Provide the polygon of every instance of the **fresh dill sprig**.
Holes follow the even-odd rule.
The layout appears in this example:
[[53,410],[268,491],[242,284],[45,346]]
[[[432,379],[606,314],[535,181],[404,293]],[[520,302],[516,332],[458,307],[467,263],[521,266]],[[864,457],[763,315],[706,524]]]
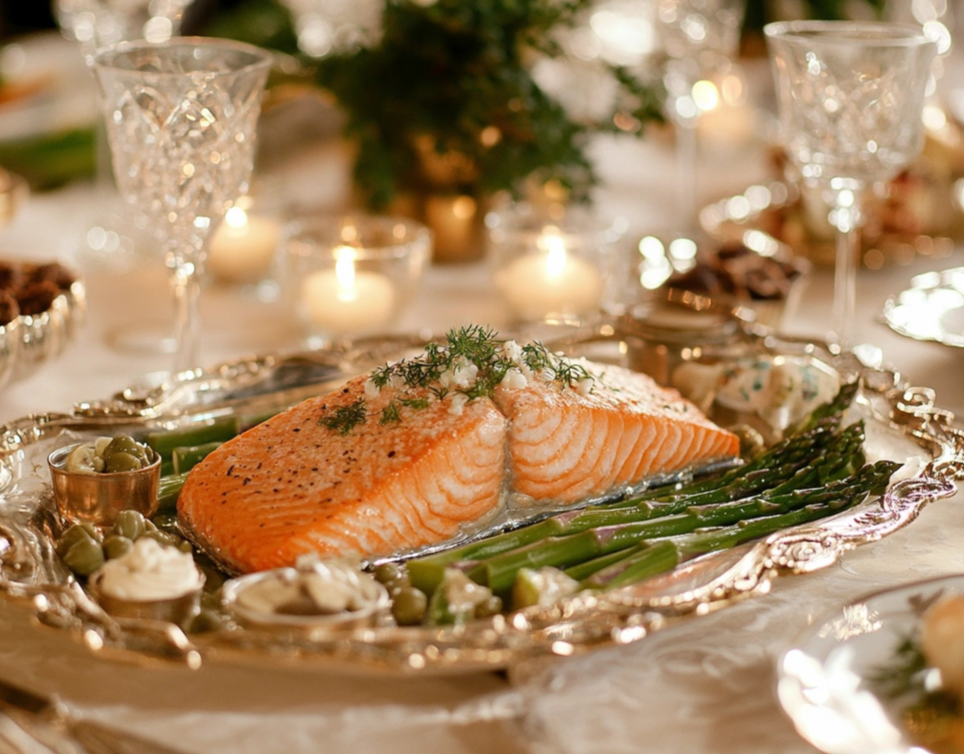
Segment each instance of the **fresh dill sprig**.
[[[401,408],[422,409],[430,405],[427,397],[406,395],[405,391],[425,391],[440,401],[452,392],[462,393],[469,401],[479,398],[491,398],[511,370],[523,367],[533,373],[545,375],[567,387],[594,379],[583,365],[553,354],[542,343],[532,343],[521,347],[515,357],[506,351],[505,344],[492,329],[478,325],[468,325],[448,331],[445,344],[434,342],[427,344],[421,356],[387,364],[374,370],[369,377],[370,384],[377,390],[393,385],[403,391],[381,411],[380,424],[384,425],[401,421]],[[364,400],[339,410],[321,420],[326,426],[345,434],[365,420]],[[454,388],[452,376],[471,371],[471,378]]]
[[400,403],[396,400],[392,400],[382,411],[379,424],[384,425],[400,422],[401,418],[400,411]]
[[898,697],[913,691],[923,692],[922,674],[928,666],[916,636],[904,636],[895,649],[892,663],[875,669],[868,676],[869,681],[885,695],[892,698]]
[[346,435],[357,426],[364,423],[368,417],[365,398],[360,398],[351,404],[340,407],[328,413],[319,420],[320,424],[333,431],[337,431],[342,435]]

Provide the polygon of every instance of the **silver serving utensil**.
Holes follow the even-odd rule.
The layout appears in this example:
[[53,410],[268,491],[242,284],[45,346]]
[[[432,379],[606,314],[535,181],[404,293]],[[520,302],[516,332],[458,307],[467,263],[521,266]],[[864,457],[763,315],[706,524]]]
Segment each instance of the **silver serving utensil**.
[[55,697],[47,697],[0,679],[0,743],[8,743],[27,754],[52,752],[56,754],[176,754],[175,750],[141,737],[113,729],[85,718]]

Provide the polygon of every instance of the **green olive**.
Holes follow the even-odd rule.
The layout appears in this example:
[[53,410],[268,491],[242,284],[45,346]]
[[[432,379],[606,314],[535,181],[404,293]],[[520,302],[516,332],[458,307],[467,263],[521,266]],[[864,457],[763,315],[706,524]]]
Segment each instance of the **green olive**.
[[424,592],[410,585],[398,589],[393,596],[392,613],[397,623],[402,626],[411,625],[416,625],[422,622],[428,605],[428,599]]
[[121,454],[129,455],[136,459],[139,465],[134,468],[142,468],[150,465],[152,457],[146,446],[138,442],[128,435],[118,435],[113,438],[106,447],[103,452],[105,462],[114,455]]
[[134,471],[143,468],[142,461],[134,455],[124,452],[116,452],[105,456],[104,463],[104,473],[113,473]]
[[403,576],[403,569],[397,563],[387,562],[378,565],[374,568],[373,573],[374,578],[382,584],[387,585],[397,580]]
[[104,554],[107,559],[114,559],[122,556],[131,550],[133,546],[133,542],[130,538],[116,534],[112,534],[104,539],[103,546]]
[[135,540],[145,533],[147,522],[144,516],[139,512],[134,510],[128,509],[119,512],[115,519],[112,530],[113,534],[125,537],[131,540]]
[[88,576],[93,573],[104,564],[105,560],[104,550],[100,543],[90,538],[80,538],[67,548],[62,557],[65,564],[73,573],[82,576]]
[[83,523],[75,524],[68,527],[56,542],[55,549],[58,555],[62,558],[66,552],[73,544],[82,539],[86,539],[91,540],[96,543],[100,542],[100,534],[96,527],[90,523],[85,522]]

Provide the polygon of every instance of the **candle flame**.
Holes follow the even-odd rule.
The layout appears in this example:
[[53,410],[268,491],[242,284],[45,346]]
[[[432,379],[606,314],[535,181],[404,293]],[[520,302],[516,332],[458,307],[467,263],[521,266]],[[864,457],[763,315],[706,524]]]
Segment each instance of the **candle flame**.
[[546,274],[551,279],[555,279],[561,277],[566,268],[567,262],[567,251],[562,238],[557,235],[549,235],[544,237],[543,242],[543,246],[547,249],[546,260]]
[[335,274],[338,288],[337,296],[340,301],[351,301],[357,297],[355,282],[356,273],[355,264],[356,253],[354,248],[342,245],[336,248],[334,252],[335,260]]
[[247,225],[248,221],[247,213],[241,207],[235,206],[227,210],[224,217],[224,220],[227,225],[233,228],[240,229]]

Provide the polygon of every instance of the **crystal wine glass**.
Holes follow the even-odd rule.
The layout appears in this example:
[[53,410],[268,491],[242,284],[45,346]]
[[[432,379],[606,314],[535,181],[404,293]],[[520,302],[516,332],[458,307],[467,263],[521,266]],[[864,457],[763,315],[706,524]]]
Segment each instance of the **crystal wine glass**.
[[864,203],[869,191],[879,190],[919,154],[924,140],[922,109],[937,45],[916,26],[891,23],[836,21],[794,21],[769,24],[764,29],[770,53],[784,145],[790,160],[805,185],[819,192],[829,211],[828,219],[836,234],[833,316],[836,330],[830,338],[842,345],[849,341],[855,313],[859,234],[864,218]]
[[211,38],[176,38],[162,44],[124,43],[97,54],[94,63],[119,192],[132,211],[142,213],[163,246],[175,303],[175,347],[173,377],[197,367],[200,343],[199,306],[200,282],[207,253],[207,240],[235,199],[246,192],[252,169],[260,101],[272,58],[268,52],[249,45]]
[[676,128],[677,190],[680,221],[689,226],[696,224],[697,200],[698,125],[705,107],[708,85],[729,69],[738,50],[746,0],[656,0],[656,26],[666,58],[663,79],[667,92],[667,109],[669,118]]
[[[63,34],[78,43],[85,62],[91,66],[96,52],[119,42],[143,39],[153,42],[160,42],[179,35],[184,13],[193,0],[55,0],[52,7]],[[102,121],[98,121],[95,131],[95,182],[98,210],[80,241],[80,249],[98,261],[126,264],[131,261],[134,251],[133,239],[128,235],[132,229],[118,207],[119,199],[111,174],[110,156]]]

